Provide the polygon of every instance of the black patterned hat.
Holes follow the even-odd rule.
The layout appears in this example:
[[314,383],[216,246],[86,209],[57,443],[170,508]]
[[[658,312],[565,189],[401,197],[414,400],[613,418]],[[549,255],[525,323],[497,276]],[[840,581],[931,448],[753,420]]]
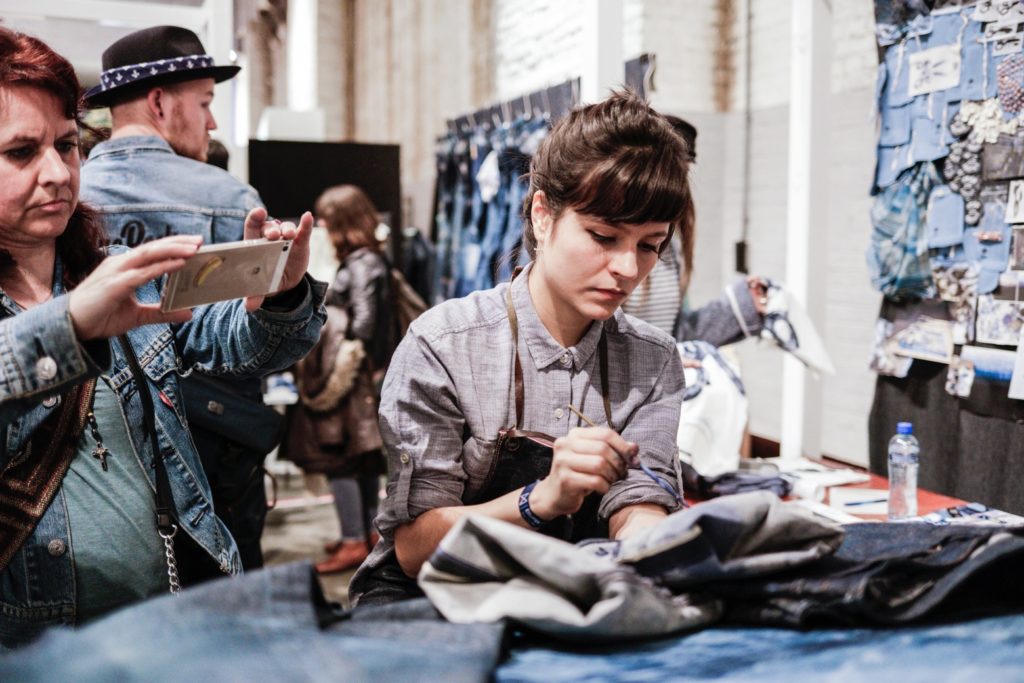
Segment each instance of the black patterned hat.
[[134,32],[118,40],[105,50],[102,56],[103,71],[100,78],[100,84],[90,89],[85,96],[86,104],[91,107],[109,106],[121,98],[161,84],[208,78],[220,82],[234,77],[240,70],[239,66],[216,66],[211,55],[207,54],[197,35],[190,30],[173,26],[157,26]]

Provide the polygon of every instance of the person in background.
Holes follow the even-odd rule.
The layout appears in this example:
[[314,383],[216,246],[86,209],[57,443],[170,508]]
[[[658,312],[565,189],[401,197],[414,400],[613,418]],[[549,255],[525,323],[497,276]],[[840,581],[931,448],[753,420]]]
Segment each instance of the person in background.
[[[211,131],[217,127],[210,109],[216,83],[234,77],[241,67],[216,65],[193,32],[174,26],[159,26],[136,31],[116,41],[103,53],[100,83],[85,94],[89,107],[111,107],[112,138],[95,146],[82,172],[82,198],[99,212],[110,243],[134,247],[166,235],[200,235],[207,244],[243,240],[245,214],[263,204],[256,190],[207,162]],[[236,538],[246,570],[263,565],[260,542],[267,510],[263,459],[278,444],[282,417],[262,402],[262,378],[230,379],[216,372],[195,372],[182,382],[188,420],[212,489],[216,510]],[[210,396],[222,409],[222,415],[209,412]]]
[[208,143],[206,162],[225,171],[228,171],[229,153],[225,145],[215,138],[211,137]]
[[[348,338],[361,340],[372,372],[379,378],[383,376],[397,341],[394,337],[394,306],[389,264],[384,257],[375,233],[379,220],[379,213],[367,195],[355,185],[340,185],[325,190],[315,202],[315,211],[319,225],[326,227],[340,266],[327,295],[327,305],[345,309],[349,320]],[[357,566],[365,560],[378,536],[371,528],[377,513],[380,484],[384,461],[381,455],[374,459],[381,466],[351,477],[333,477],[329,479],[342,532],[341,539],[325,548],[330,557],[315,565],[319,573],[340,572]],[[375,414],[372,428],[377,430]]]
[[[721,346],[741,340],[745,335],[735,311],[725,295],[697,309],[689,309],[686,300],[686,292],[693,273],[693,251],[695,239],[695,209],[692,200],[673,238],[673,247],[665,250],[650,275],[623,305],[624,311],[672,334],[679,341],[698,340]],[[767,301],[764,282],[757,276],[749,276],[731,285],[741,315],[750,333],[755,335],[760,331]],[[695,163],[697,130],[691,123],[672,115],[663,115],[675,131],[685,141],[689,163]],[[685,193],[692,196],[688,185]]]
[[[152,240],[131,251],[119,246],[102,249],[103,231],[95,213],[80,201],[79,84],[70,63],[37,39],[0,27],[0,356],[0,486],[0,650],[27,643],[52,625],[78,625],[122,606],[212,576],[237,574],[241,569],[237,545],[212,506],[210,488],[184,422],[179,380],[182,369],[213,369],[231,375],[245,375],[288,366],[314,346],[325,318],[322,303],[326,286],[305,275],[313,217],[306,213],[299,225],[266,223],[263,209],[253,210],[245,220],[245,236],[294,240],[278,294],[166,313],[160,312],[160,277],[181,268],[205,240],[199,235],[181,235]],[[268,349],[256,358],[246,349]]]
[[442,303],[416,318],[395,352],[382,389],[380,425],[389,466],[388,491],[376,523],[382,537],[350,583],[350,597],[358,605],[388,602],[421,595],[414,577],[446,533],[465,515],[482,514],[570,541],[596,536],[623,539],[655,524],[681,505],[674,445],[682,400],[683,370],[670,335],[620,312],[620,305],[650,273],[686,211],[686,147],[667,122],[635,95],[619,93],[600,103],[575,110],[556,124],[532,159],[523,239],[532,261],[511,282]]

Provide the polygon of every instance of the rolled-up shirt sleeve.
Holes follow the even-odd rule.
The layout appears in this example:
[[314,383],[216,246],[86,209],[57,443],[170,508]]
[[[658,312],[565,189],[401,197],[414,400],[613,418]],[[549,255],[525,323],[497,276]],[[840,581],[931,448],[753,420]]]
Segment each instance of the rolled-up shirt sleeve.
[[[677,454],[676,439],[683,397],[684,382],[682,363],[674,349],[667,353],[665,362],[647,397],[635,410],[620,433],[626,440],[639,444],[641,461],[673,488],[677,489],[676,462]],[[629,468],[627,477],[615,483],[603,497],[599,509],[599,516],[604,520],[625,507],[643,503],[660,505],[670,511],[677,509],[678,505],[674,497],[639,468]]]
[[395,351],[383,386],[379,417],[385,452],[389,466],[388,497],[383,501],[377,523],[380,532],[389,535],[398,527],[414,520],[422,513],[435,508],[461,505],[466,476],[462,463],[463,436],[465,420],[455,389],[445,364],[427,338],[417,332],[414,325]]

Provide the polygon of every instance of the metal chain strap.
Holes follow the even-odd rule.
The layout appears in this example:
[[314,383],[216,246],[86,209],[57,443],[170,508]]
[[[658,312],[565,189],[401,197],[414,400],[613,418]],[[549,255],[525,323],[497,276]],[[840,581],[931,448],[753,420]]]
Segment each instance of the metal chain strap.
[[163,532],[158,532],[164,542],[166,559],[168,571],[169,590],[172,595],[178,595],[181,589],[174,548],[173,539],[179,529],[176,525],[172,525],[172,530],[168,535]]

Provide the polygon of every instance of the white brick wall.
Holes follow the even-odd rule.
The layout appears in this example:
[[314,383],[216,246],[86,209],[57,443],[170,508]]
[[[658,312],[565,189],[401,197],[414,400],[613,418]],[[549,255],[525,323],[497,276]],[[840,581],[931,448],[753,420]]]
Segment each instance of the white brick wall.
[[495,79],[498,100],[507,100],[578,76],[582,68],[581,60],[582,20],[585,0],[562,0],[556,3],[545,0],[495,0],[494,21],[495,61]]
[[[817,322],[838,370],[836,376],[823,379],[822,451],[858,462],[867,462],[866,421],[875,379],[865,368],[879,297],[868,285],[864,254],[870,232],[868,188],[874,161],[874,124],[868,119],[877,58],[873,35],[872,0],[832,1],[832,132],[828,146],[834,158],[828,183],[833,211],[826,226],[828,250],[825,319]],[[695,192],[698,210],[697,268],[691,292],[695,306],[718,294],[733,277],[733,243],[739,236],[742,223],[746,7],[742,0],[735,0],[736,22],[731,39],[735,72],[731,114],[713,114],[712,52],[719,35],[714,29],[716,0],[670,3],[648,1],[643,48],[658,54],[656,106],[691,119],[700,129]],[[748,250],[750,271],[785,278],[786,187],[791,4],[770,0],[752,0],[752,134]],[[739,346],[751,405],[751,432],[774,439],[780,437],[781,354],[749,341]],[[707,185],[721,183],[717,191]]]

